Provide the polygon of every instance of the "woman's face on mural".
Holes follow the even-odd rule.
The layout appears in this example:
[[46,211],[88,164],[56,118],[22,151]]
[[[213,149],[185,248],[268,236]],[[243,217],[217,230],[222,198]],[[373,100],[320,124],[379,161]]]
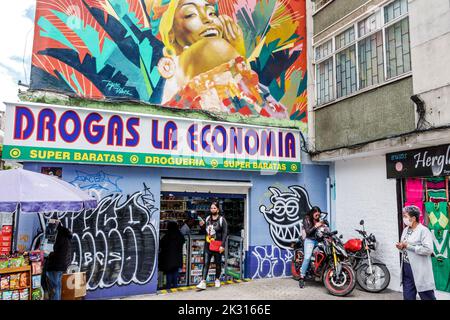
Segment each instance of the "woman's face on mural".
[[181,0],[175,12],[174,22],[172,30],[174,34],[175,41],[182,49],[186,46],[190,46],[196,42],[204,38],[222,38],[223,29],[214,6],[203,0]]

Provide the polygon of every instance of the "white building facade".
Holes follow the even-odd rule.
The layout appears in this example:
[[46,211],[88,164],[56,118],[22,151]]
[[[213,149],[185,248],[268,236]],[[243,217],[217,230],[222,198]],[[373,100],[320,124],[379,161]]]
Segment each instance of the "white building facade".
[[[428,179],[442,178],[446,186],[446,203],[448,208],[449,171],[444,167],[437,176],[408,169],[409,162],[396,161],[398,155],[413,157],[416,149],[429,148],[428,153],[436,155],[450,143],[450,56],[446,53],[450,52],[450,2],[446,0],[427,1],[423,0],[354,0],[344,1],[333,0],[324,2],[310,2],[309,28],[312,45],[309,49],[309,80],[308,93],[310,104],[310,118],[309,147],[313,154],[313,161],[332,161],[332,224],[347,238],[358,237],[355,231],[361,219],[365,220],[367,230],[375,234],[380,244],[377,257],[386,263],[391,273],[390,289],[400,290],[400,257],[395,246],[403,227],[401,220],[401,209],[407,202],[409,180],[414,179],[422,181],[424,187],[422,203],[434,201],[427,188]],[[450,298],[449,287],[437,293],[438,298]],[[447,260],[450,248],[440,253]],[[443,239],[439,244],[448,248],[450,244]],[[449,230],[450,225],[443,223],[442,230]],[[447,272],[444,267],[434,272]],[[429,223],[426,211],[424,223]],[[442,274],[435,278],[446,277]]]

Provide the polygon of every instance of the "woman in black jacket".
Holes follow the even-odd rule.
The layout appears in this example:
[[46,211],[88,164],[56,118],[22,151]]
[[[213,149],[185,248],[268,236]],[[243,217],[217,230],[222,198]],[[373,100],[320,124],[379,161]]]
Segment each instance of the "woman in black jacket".
[[[204,250],[204,264],[202,272],[202,279],[196,287],[200,290],[206,290],[206,281],[212,257],[213,257],[216,266],[215,279],[215,287],[219,288],[221,284],[220,280],[222,259],[222,255],[225,250],[225,245],[228,234],[228,228],[226,219],[221,215],[218,202],[213,202],[210,207],[211,214],[203,221],[199,223],[202,228],[205,227],[206,231],[206,238]],[[218,250],[219,251],[210,251],[210,241],[221,241],[222,243]]]
[[320,221],[321,209],[315,205],[305,216],[303,220],[303,229],[305,233],[304,246],[304,259],[301,267],[300,274],[299,284],[302,289],[304,286],[304,278],[308,269],[314,249],[317,244],[316,232],[318,228],[322,226],[327,224],[326,221]]
[[162,237],[160,244],[159,269],[165,273],[167,282],[166,287],[167,289],[174,288],[178,287],[178,282],[179,268],[181,268],[183,264],[183,257],[182,252],[185,241],[184,237],[179,230],[178,225],[175,221],[169,221],[168,226],[167,234]]

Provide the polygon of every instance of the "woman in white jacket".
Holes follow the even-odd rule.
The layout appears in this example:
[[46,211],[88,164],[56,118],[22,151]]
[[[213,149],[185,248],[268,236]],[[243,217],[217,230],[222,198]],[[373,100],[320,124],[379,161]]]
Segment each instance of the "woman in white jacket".
[[403,209],[403,223],[407,226],[403,231],[401,241],[395,245],[401,252],[401,270],[402,272],[401,279],[403,287],[403,294],[404,300],[416,300],[417,292],[422,300],[436,300],[434,292],[435,288],[431,256],[433,252],[433,241],[431,232],[428,228],[419,223],[420,209],[415,206],[408,206]]

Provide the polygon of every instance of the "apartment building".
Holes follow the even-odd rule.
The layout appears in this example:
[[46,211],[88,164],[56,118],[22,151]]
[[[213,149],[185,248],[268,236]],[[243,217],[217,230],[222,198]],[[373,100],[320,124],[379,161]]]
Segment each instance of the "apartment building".
[[[450,60],[450,2],[446,0],[427,1],[422,0],[323,0],[309,2],[308,32],[312,45],[309,50],[309,80],[308,84],[309,114],[309,148],[313,154],[313,160],[332,162],[332,185],[331,192],[333,225],[348,238],[356,235],[354,231],[361,219],[365,219],[367,229],[377,235],[380,244],[378,255],[391,269],[391,289],[399,289],[400,264],[399,255],[394,246],[402,230],[401,207],[408,204],[416,204],[423,209],[423,222],[435,230],[435,256],[433,266],[440,295],[450,291],[450,285],[439,279],[450,278],[449,242],[448,205],[450,166]],[[422,185],[421,194],[413,198],[410,185]],[[439,224],[432,213],[440,210],[442,214]]]

